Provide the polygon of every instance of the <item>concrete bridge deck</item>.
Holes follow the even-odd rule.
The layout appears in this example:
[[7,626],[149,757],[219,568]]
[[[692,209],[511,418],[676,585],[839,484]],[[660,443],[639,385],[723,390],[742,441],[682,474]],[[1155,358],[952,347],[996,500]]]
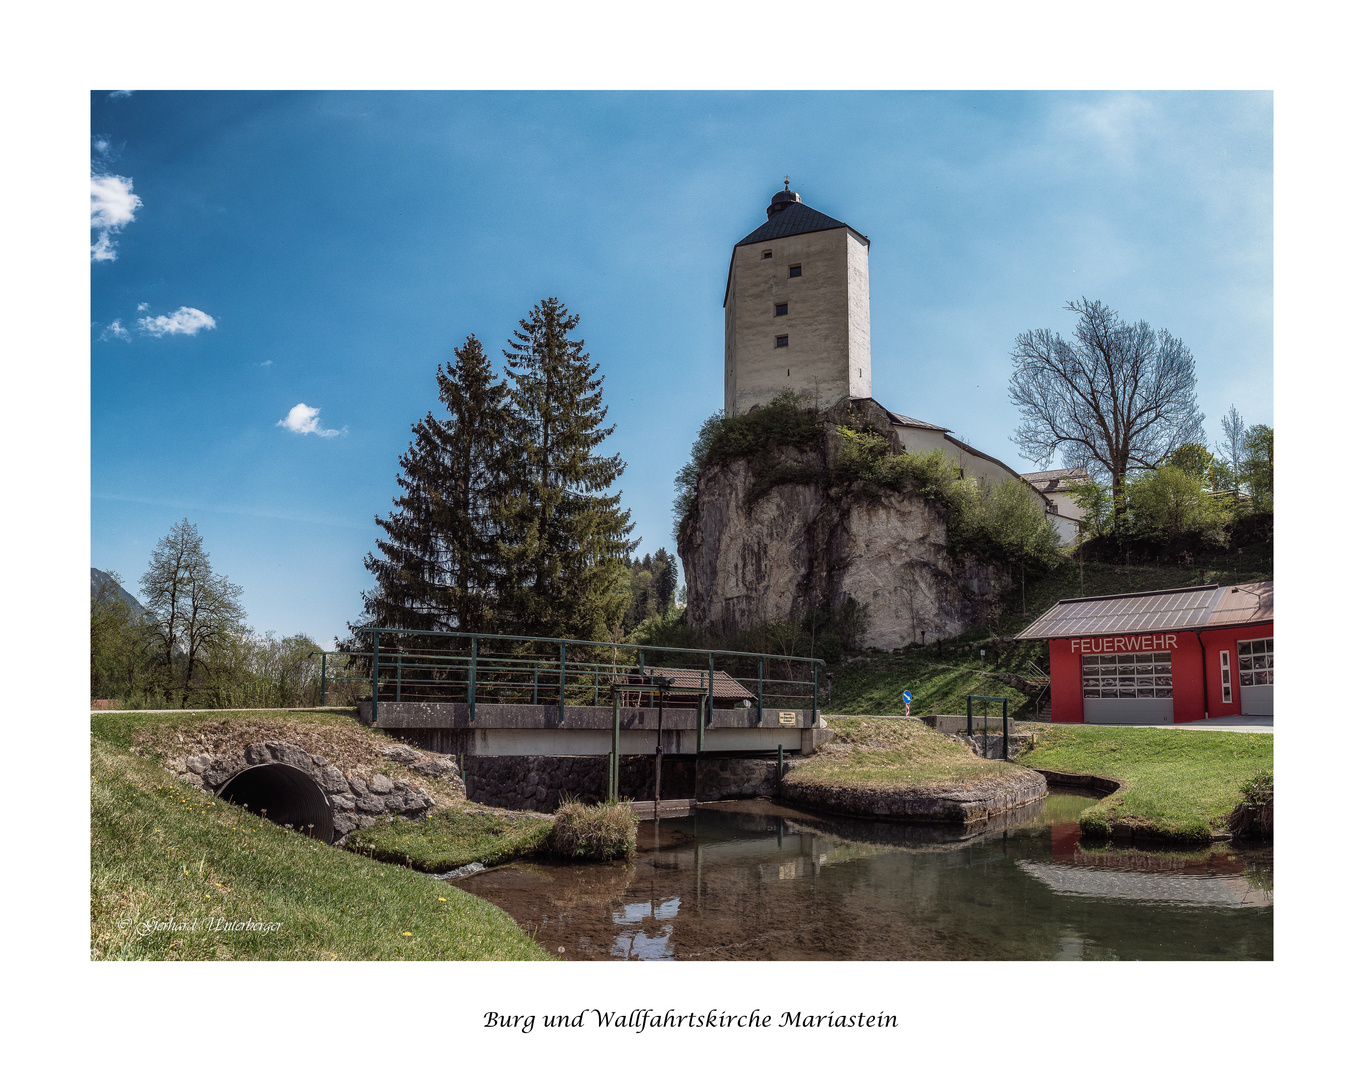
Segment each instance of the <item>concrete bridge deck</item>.
[[[409,735],[437,751],[475,756],[553,756],[606,755],[612,751],[613,707],[475,703],[473,709],[466,703],[378,702],[376,719],[372,701],[359,702],[360,722],[398,736]],[[620,709],[620,751],[622,755],[654,754],[661,740],[664,754],[785,752],[807,754],[833,734],[821,727],[818,715],[809,709],[743,708],[713,710],[703,724],[695,707],[667,708],[647,707]]]

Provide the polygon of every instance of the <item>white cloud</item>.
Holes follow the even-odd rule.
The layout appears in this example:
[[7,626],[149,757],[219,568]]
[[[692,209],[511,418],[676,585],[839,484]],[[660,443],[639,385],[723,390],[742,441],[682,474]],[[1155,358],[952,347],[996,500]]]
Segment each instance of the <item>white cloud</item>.
[[116,257],[112,235],[134,220],[136,210],[142,206],[142,200],[132,192],[132,179],[110,174],[91,175],[91,229],[97,233],[96,241],[91,246],[91,261],[113,261]]
[[346,429],[322,429],[318,420],[320,409],[308,406],[304,403],[300,403],[291,409],[284,420],[279,421],[276,425],[302,435],[314,433],[326,438],[345,434]]
[[107,96],[112,99],[131,97],[134,91],[130,90],[113,90]]
[[196,308],[182,306],[171,314],[153,317],[144,317],[138,320],[138,326],[144,334],[156,337],[167,335],[194,335],[203,329],[212,329],[216,327],[216,321],[206,313]]
[[100,335],[100,340],[108,340],[115,339],[127,341],[131,341],[132,337],[131,333],[121,325],[121,320],[115,319]]
[[149,304],[145,302],[137,304],[137,310],[140,312],[149,310]]
[[261,362],[258,366],[272,366],[274,360],[266,360],[268,361]]

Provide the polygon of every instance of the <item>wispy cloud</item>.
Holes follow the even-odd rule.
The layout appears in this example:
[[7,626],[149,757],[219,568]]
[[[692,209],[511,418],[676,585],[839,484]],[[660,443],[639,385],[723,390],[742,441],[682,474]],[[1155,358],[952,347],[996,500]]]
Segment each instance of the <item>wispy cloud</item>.
[[291,409],[285,419],[277,422],[276,426],[281,426],[290,431],[303,435],[314,433],[322,437],[327,438],[345,434],[347,429],[324,429],[320,426],[319,417],[320,409],[300,403]]
[[109,98],[114,99],[130,97],[135,92],[131,90],[113,90],[108,95]]
[[138,326],[144,334],[155,337],[170,335],[196,335],[200,330],[216,328],[216,322],[213,317],[196,308],[182,306],[171,314],[153,317],[147,316],[138,320]]
[[137,304],[137,310],[140,312],[149,310],[149,304],[145,302]]
[[115,340],[131,341],[132,337],[131,333],[121,325],[121,320],[116,319],[100,333],[100,340]]
[[91,246],[91,261],[113,261],[116,257],[114,235],[135,219],[135,212],[143,205],[141,199],[132,192],[132,179],[116,175],[98,173],[91,176],[91,228],[97,235]]
[[273,366],[273,360],[266,360],[268,361],[260,362],[259,366]]

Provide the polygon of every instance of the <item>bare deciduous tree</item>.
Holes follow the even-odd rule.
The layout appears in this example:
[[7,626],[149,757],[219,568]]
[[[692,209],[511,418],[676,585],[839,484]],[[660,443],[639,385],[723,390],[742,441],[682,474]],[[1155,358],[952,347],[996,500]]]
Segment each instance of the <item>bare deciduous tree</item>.
[[1084,299],[1066,304],[1066,310],[1079,315],[1073,341],[1044,328],[1018,335],[1011,355],[1014,367],[1009,388],[1010,400],[1021,409],[1024,419],[1013,438],[1027,457],[1045,466],[1058,452],[1066,466],[1103,472],[1110,478],[1115,519],[1124,515],[1123,481],[1130,468],[1155,468],[1166,455],[1187,442],[1202,442],[1204,414],[1197,408],[1194,360],[1189,348],[1163,328],[1157,333],[1144,321],[1128,324],[1102,302]]

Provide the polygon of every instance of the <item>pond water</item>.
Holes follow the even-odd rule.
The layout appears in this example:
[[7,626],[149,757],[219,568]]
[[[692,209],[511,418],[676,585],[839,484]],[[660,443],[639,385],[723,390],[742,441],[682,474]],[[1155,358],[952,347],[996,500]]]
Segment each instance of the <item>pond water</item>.
[[1199,851],[1098,847],[1081,843],[1076,817],[1095,798],[1055,792],[1009,822],[978,835],[817,815],[759,800],[708,805],[690,816],[640,824],[637,857],[631,865],[570,865],[514,864],[460,880],[457,885],[500,906],[552,953],[571,959],[741,960],[1032,959],[1273,959],[1272,848],[1216,847]]

